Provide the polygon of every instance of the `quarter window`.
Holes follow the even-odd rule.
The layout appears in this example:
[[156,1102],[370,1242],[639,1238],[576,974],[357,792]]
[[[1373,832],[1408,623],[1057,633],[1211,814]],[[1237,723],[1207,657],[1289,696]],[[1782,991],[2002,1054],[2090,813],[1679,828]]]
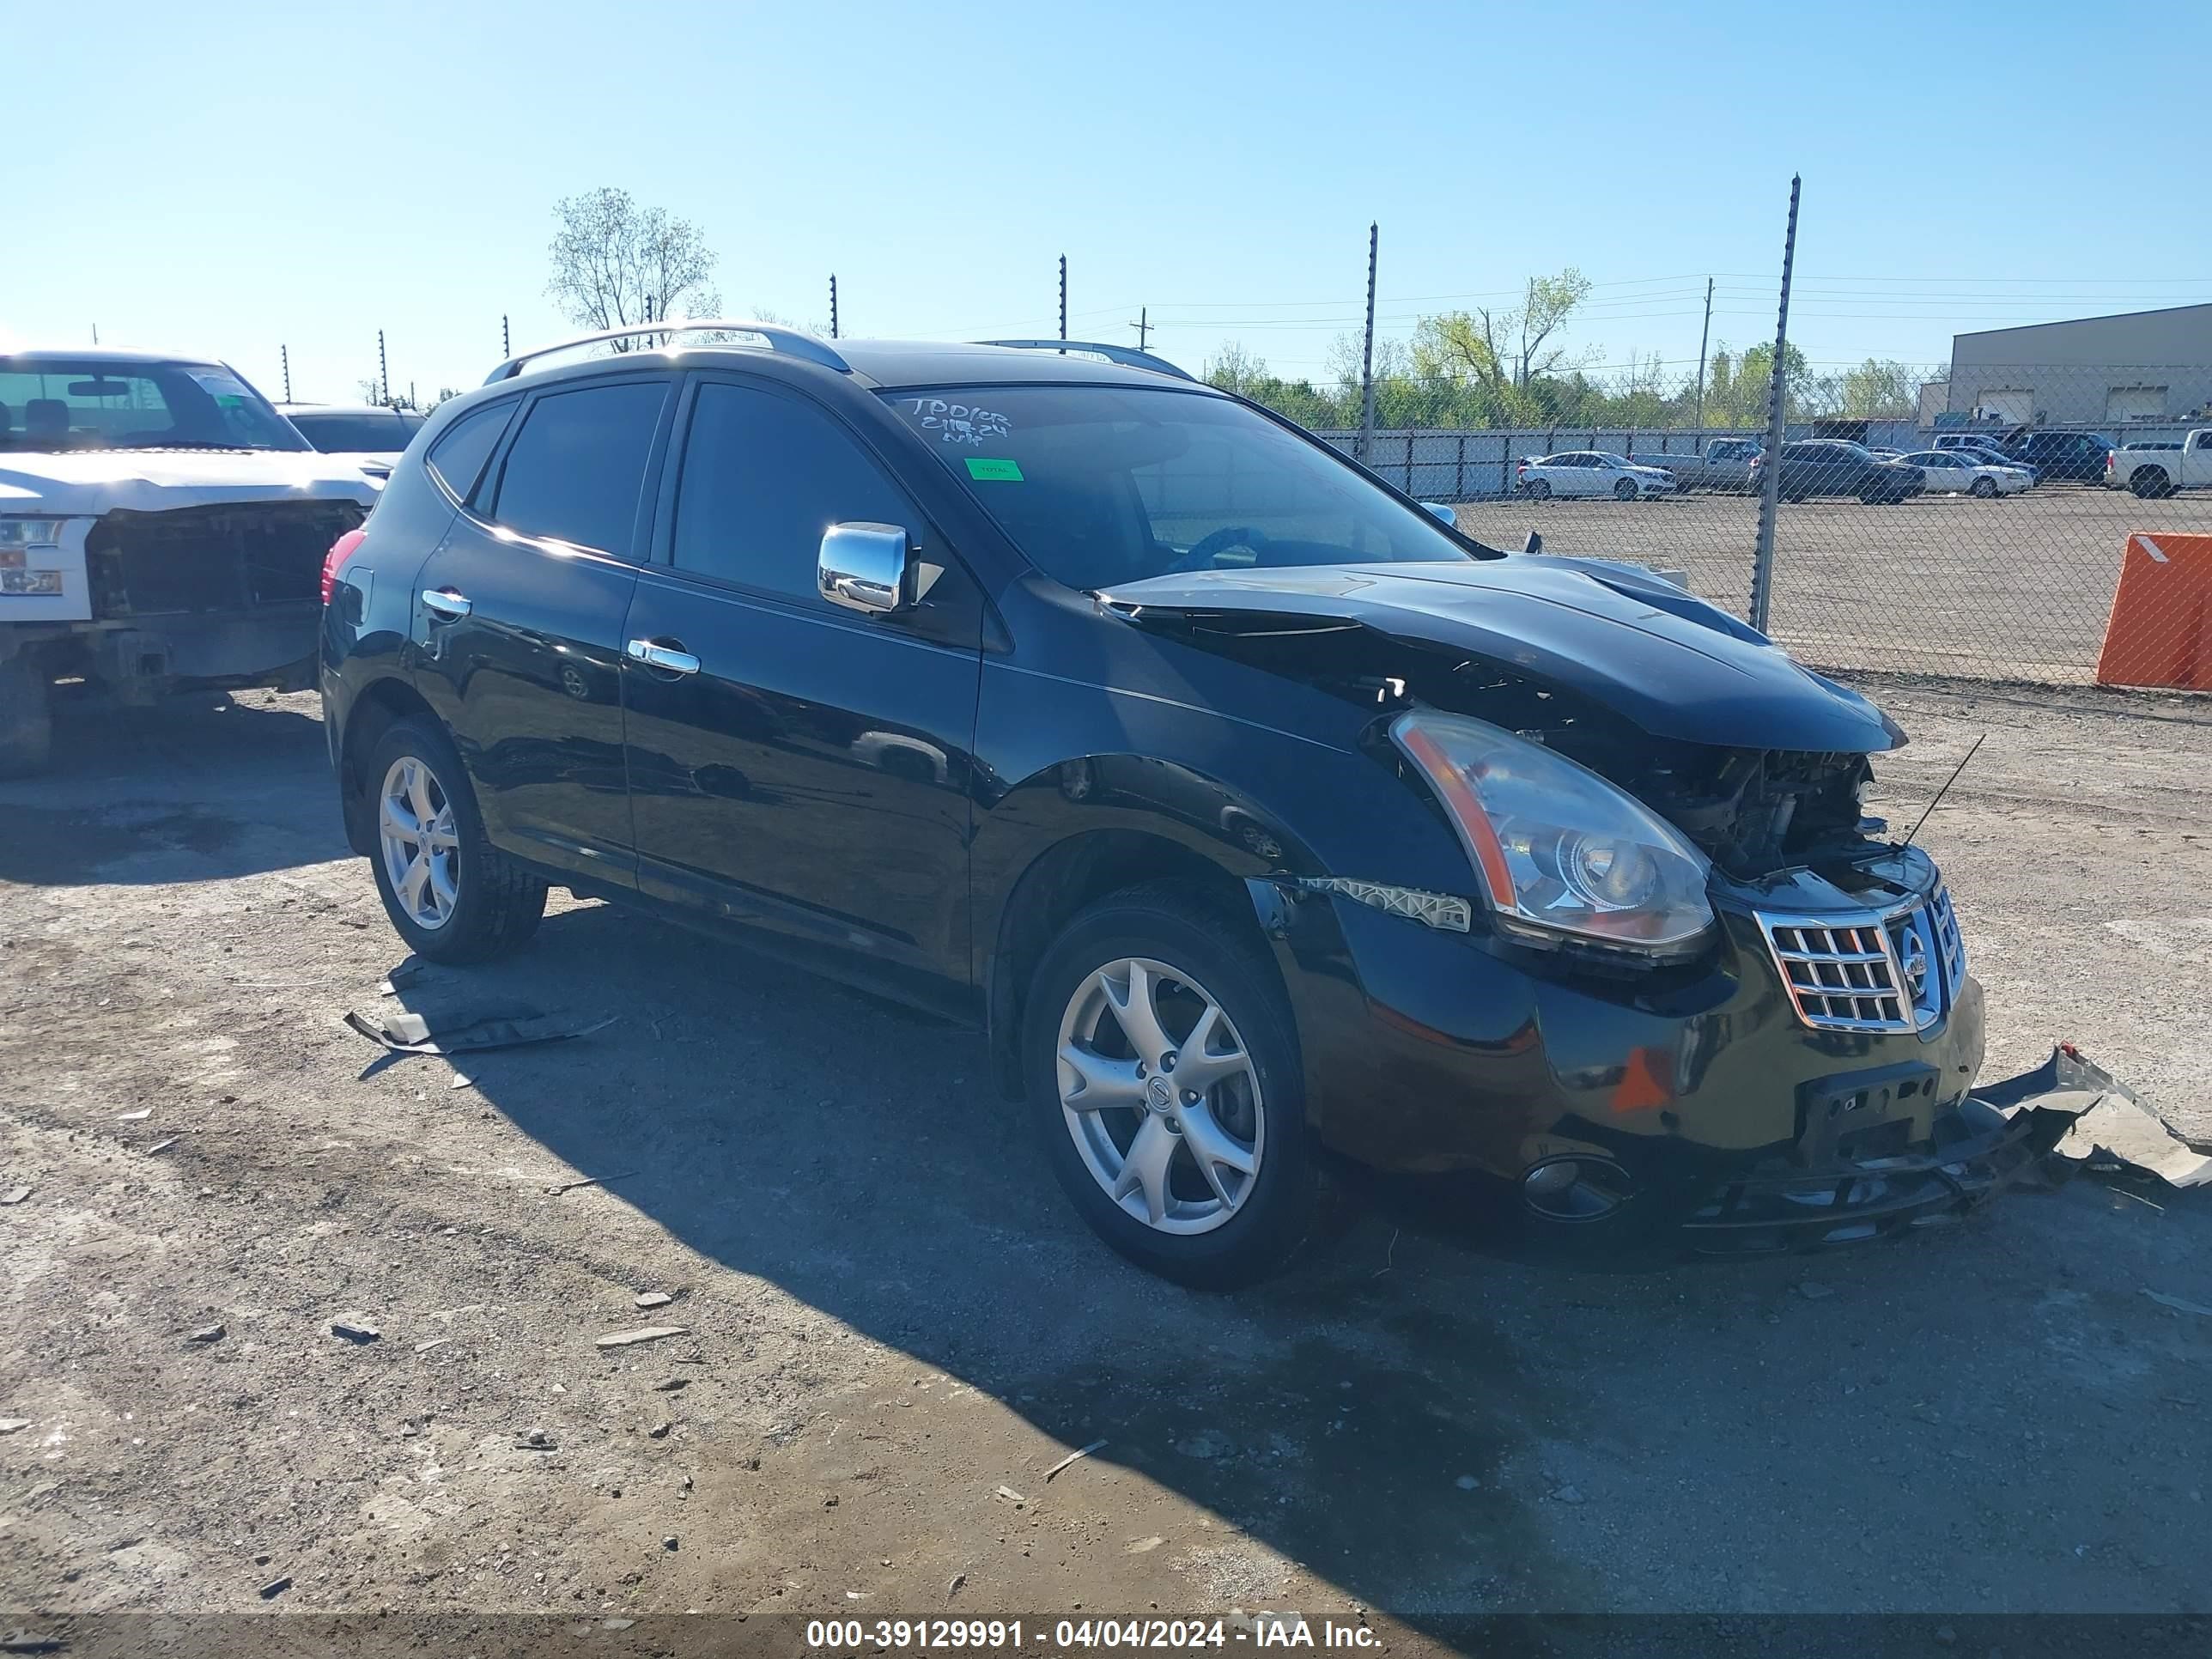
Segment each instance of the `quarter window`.
[[638,502],[667,383],[653,379],[602,384],[540,397],[532,406],[502,466],[495,518],[514,531],[622,556],[633,552]]
[[673,533],[672,562],[678,568],[789,599],[819,600],[817,572],[821,538],[830,526],[845,521],[898,525],[918,535],[918,516],[909,502],[845,429],[813,404],[754,386],[711,381],[699,386],[686,440]]
[[435,442],[426,459],[429,468],[457,499],[465,502],[514,411],[514,403],[510,399],[490,404],[461,416]]

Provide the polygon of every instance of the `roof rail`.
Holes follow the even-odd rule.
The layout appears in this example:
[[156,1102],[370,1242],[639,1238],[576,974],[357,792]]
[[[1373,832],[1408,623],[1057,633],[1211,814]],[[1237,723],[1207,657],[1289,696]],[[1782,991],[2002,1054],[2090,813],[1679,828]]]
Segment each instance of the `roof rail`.
[[1195,383],[1195,378],[1182,368],[1153,354],[1121,345],[1073,340],[1048,338],[1041,339],[1006,339],[980,341],[975,343],[1001,347],[1036,350],[1075,351],[1100,356],[1115,364],[1160,373]]
[[850,366],[837,352],[812,335],[784,325],[756,320],[677,319],[640,324],[590,333],[543,346],[512,357],[495,368],[486,379],[486,386],[517,375],[529,362],[555,352],[609,340],[708,331],[744,333],[760,337],[769,350],[792,356],[842,373],[851,373]]

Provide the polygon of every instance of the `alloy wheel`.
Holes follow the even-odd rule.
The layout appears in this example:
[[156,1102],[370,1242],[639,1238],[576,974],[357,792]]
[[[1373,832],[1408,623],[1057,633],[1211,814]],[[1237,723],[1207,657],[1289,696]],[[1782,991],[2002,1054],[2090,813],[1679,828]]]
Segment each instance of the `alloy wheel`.
[[450,921],[459,896],[459,842],[452,799],[430,767],[418,757],[403,755],[388,768],[380,793],[379,833],[385,872],[394,898],[410,922],[426,931],[436,931]]
[[1055,1067],[1065,1124],[1087,1170],[1112,1200],[1135,1220],[1163,1234],[1191,1235],[1212,1231],[1237,1216],[1254,1190],[1265,1149],[1266,1119],[1258,1073],[1249,1050],[1221,1004],[1185,972],[1154,959],[1127,957],[1106,963],[1087,976],[1072,994],[1060,1026]]

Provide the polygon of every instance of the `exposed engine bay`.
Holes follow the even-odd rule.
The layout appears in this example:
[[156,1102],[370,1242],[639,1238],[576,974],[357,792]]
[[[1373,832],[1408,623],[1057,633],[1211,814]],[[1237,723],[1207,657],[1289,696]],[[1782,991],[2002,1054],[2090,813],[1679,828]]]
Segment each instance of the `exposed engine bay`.
[[1425,706],[1471,715],[1543,744],[1607,778],[1663,815],[1732,878],[1753,880],[1793,867],[1853,859],[1872,849],[1862,829],[1861,794],[1872,773],[1865,754],[1723,746],[1656,737],[1583,694],[1553,686],[1489,659],[1430,641],[1392,636],[1364,623],[1252,612],[1152,610],[1142,621],[1197,645],[1382,712]]
[[351,501],[322,499],[201,505],[156,512],[112,510],[94,525],[85,544],[94,617],[103,620],[180,613],[236,612],[282,605],[313,605],[317,601],[322,559],[332,542],[362,521],[364,509]]

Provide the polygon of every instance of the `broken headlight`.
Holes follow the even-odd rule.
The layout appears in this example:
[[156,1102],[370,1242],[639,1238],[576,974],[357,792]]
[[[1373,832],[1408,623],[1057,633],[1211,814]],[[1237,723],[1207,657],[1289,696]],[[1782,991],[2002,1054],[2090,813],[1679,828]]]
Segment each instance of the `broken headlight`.
[[1529,944],[1547,947],[1573,941],[1649,957],[1670,958],[1696,951],[1715,921],[1705,891],[1710,860],[1673,826],[1604,778],[1540,745],[1470,717],[1419,710],[1401,716],[1389,727],[1393,742],[1435,788],[1480,879],[1499,930]]

